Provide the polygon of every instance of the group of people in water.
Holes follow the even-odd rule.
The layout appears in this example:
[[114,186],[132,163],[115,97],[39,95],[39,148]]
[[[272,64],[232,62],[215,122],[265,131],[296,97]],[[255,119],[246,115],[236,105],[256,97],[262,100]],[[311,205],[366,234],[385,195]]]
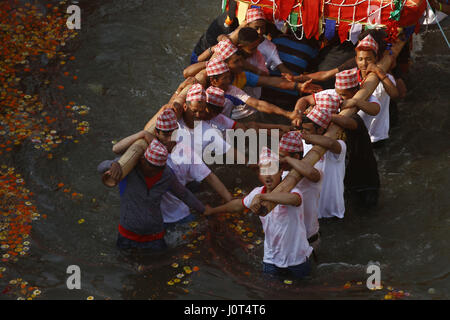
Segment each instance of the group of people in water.
[[[352,196],[364,208],[376,207],[379,195],[380,182],[374,148],[383,148],[395,116],[395,100],[405,97],[406,87],[401,75],[406,71],[409,48],[405,47],[398,59],[393,59],[388,73],[376,65],[386,49],[383,30],[369,29],[361,33],[356,44],[348,41],[342,44],[324,39],[298,40],[298,32],[285,25],[279,29],[267,20],[261,8],[248,8],[245,21],[240,23],[225,12],[216,19],[197,43],[191,58],[191,64],[182,72],[185,78],[169,101],[148,123],[148,128],[123,139],[113,146],[113,152],[121,156],[136,140],[145,139],[149,146],[133,170],[123,178],[119,158],[102,162],[98,169],[103,175],[118,182],[121,202],[117,246],[122,249],[137,248],[148,250],[165,249],[164,232],[175,225],[194,221],[197,217],[192,210],[209,217],[222,213],[251,212],[260,215],[264,235],[263,272],[272,275],[288,272],[299,279],[308,276],[311,270],[311,259],[320,248],[320,219],[343,218],[345,211],[344,190],[346,196]],[[226,141],[217,136],[199,139],[195,137],[199,129],[204,132],[211,128],[222,133],[228,130],[280,130],[279,149],[275,150],[265,147],[260,148],[257,166],[261,186],[254,189],[243,198],[236,198],[205,163],[202,157],[206,148],[212,148],[216,156],[236,151]],[[204,181],[223,199],[222,205],[214,207],[202,203],[186,185]],[[380,82],[370,99],[364,100],[354,97],[369,74],[375,74]],[[303,177],[292,190],[283,192],[274,191],[291,170],[295,170]],[[302,160],[315,144],[328,150],[314,166]],[[337,140],[324,135],[331,122],[343,128],[344,135]],[[338,113],[346,108],[357,108],[358,112],[349,117]],[[274,208],[263,216],[260,209],[269,202],[275,204]]]

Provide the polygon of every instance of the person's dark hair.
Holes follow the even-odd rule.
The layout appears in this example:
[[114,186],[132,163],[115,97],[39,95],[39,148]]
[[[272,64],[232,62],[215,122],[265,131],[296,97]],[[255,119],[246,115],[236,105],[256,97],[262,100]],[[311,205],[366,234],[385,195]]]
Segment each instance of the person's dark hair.
[[226,59],[225,58],[224,62],[228,63],[232,56],[233,57],[235,55],[239,55],[243,57],[245,56],[245,53],[242,51],[244,50],[238,49],[235,53]]
[[304,155],[304,152],[302,151],[300,152],[291,152],[289,153],[290,157],[294,158],[297,153],[299,155],[299,159],[302,160]]
[[302,123],[311,123],[313,124],[315,129],[317,129],[321,128],[321,126],[316,124],[316,123],[309,118],[308,119],[307,115],[303,114],[302,117]]
[[358,36],[358,41],[359,41],[363,40],[366,36],[370,34],[378,44],[378,52],[376,52],[377,56],[381,57],[386,48],[386,44],[384,40],[387,36],[386,32],[384,30],[378,29],[368,29],[364,31]]
[[214,113],[219,114],[223,111],[223,107],[219,106],[209,103],[207,103],[207,108],[213,111]]
[[247,27],[245,27],[241,29],[238,34],[238,43],[242,45],[248,45],[260,39],[257,31],[254,29]]
[[282,35],[282,32],[278,30],[276,26],[272,22],[266,21],[266,34],[272,36],[270,37],[275,38]]
[[165,133],[169,132],[173,132],[175,130],[161,130],[155,127],[155,131],[159,134],[161,132],[167,132]]

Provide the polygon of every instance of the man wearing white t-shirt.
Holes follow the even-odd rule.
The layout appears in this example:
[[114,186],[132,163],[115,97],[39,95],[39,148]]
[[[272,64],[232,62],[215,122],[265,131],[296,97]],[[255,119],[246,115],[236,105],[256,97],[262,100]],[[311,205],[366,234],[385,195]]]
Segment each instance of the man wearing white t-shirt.
[[389,138],[389,110],[390,98],[396,99],[399,95],[395,80],[393,76],[384,72],[381,68],[376,65],[378,58],[378,44],[370,34],[359,42],[358,46],[355,48],[356,54],[356,62],[358,69],[359,82],[363,83],[369,73],[373,73],[379,78],[380,82],[373,94],[380,101],[380,112],[375,116],[365,114],[362,110],[357,113],[360,115],[367,127],[372,143],[378,143]]
[[319,103],[303,118],[302,129],[303,127],[304,153],[309,152],[313,145],[319,145],[328,150],[320,160],[316,163],[314,167],[323,172],[323,177],[322,188],[319,201],[319,218],[327,218],[334,217],[343,218],[345,210],[344,193],[345,159],[346,149],[346,145],[344,141],[330,138],[323,135],[331,122],[331,117],[332,113],[331,109],[324,104]]
[[248,209],[255,213],[259,211],[263,201],[270,201],[277,204],[273,210],[264,216],[260,216],[265,236],[264,245],[263,272],[275,276],[287,271],[297,278],[303,278],[309,275],[311,268],[309,258],[313,250],[307,240],[304,219],[303,202],[301,192],[296,186],[289,192],[271,193],[281,181],[282,171],[279,166],[278,159],[269,149],[264,147],[261,152],[259,163],[260,172],[259,177],[264,186],[256,188],[243,199],[236,199],[216,208],[206,206],[205,215],[210,215],[218,213],[242,212]]
[[224,155],[232,148],[223,138],[222,134],[219,130],[215,130],[207,121],[211,118],[206,107],[206,93],[203,87],[199,83],[191,86],[187,92],[185,102],[183,105],[184,110],[179,117],[178,122],[179,127],[174,138],[177,143],[181,143],[186,145],[194,151],[198,155],[199,159],[203,159],[204,150],[207,148],[216,155]]
[[308,241],[316,252],[320,243],[319,234],[319,201],[322,184],[322,179],[323,173],[306,162],[302,161],[304,148],[302,138],[300,131],[290,131],[282,136],[279,147],[279,153],[283,171],[283,179],[287,176],[290,170],[294,169],[300,173],[304,178],[295,186],[300,189],[303,196],[304,214],[305,218],[304,220]]
[[[181,184],[185,186],[190,182],[194,181],[199,182],[205,181],[222,197],[224,201],[230,201],[232,196],[223,184],[213,172],[205,165],[201,159],[197,159],[196,161],[189,162],[185,160],[198,157],[195,153],[190,150],[183,144],[177,144],[169,155],[167,162],[167,164],[175,174]],[[170,192],[168,192],[163,195],[161,202],[161,211],[163,216],[164,224],[166,229],[178,224],[190,222],[195,220],[195,216],[191,214],[189,207],[187,206]],[[178,149],[180,148],[184,149],[181,151]]]

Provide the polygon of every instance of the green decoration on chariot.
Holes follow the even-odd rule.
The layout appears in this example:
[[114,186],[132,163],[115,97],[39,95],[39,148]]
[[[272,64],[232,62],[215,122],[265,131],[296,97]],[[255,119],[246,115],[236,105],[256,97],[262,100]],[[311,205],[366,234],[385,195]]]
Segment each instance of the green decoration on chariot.
[[226,0],[222,0],[222,13],[225,12],[228,1]]
[[399,21],[401,16],[401,12],[403,8],[403,1],[401,0],[394,0],[394,8],[395,8],[390,14],[390,19],[393,20]]
[[298,17],[298,13],[292,12],[289,17],[289,20],[291,27],[293,31],[297,31]]

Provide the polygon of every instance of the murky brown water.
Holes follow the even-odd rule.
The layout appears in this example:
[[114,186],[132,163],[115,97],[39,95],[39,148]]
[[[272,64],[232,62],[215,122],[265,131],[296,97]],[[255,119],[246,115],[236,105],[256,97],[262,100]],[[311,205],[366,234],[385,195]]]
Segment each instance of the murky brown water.
[[[166,253],[145,258],[124,256],[117,251],[115,244],[119,214],[119,197],[117,189],[108,189],[102,185],[95,168],[100,161],[112,158],[112,141],[140,130],[159,107],[165,103],[182,79],[182,73],[197,40],[220,10],[219,1],[120,1],[101,1],[85,15],[82,7],[82,27],[79,38],[79,47],[74,54],[77,58],[72,67],[80,80],[65,90],[67,101],[77,101],[92,108],[86,118],[91,124],[90,133],[80,138],[80,143],[60,147],[51,162],[24,146],[13,158],[18,168],[22,168],[30,189],[37,195],[37,205],[49,218],[33,225],[31,254],[10,267],[18,275],[40,287],[43,299],[85,299],[88,295],[100,299],[342,299],[382,299],[389,287],[407,292],[415,299],[449,299],[449,250],[450,202],[447,191],[450,186],[449,94],[450,56],[439,33],[433,30],[418,39],[424,50],[417,51],[408,84],[408,96],[399,104],[400,122],[392,131],[388,145],[377,152],[382,183],[382,191],[379,207],[369,212],[360,212],[349,203],[344,221],[327,221],[320,226],[323,234],[319,264],[315,268],[311,279],[289,285],[277,282],[269,283],[261,276],[262,245],[254,242],[263,237],[258,219],[254,217],[228,217],[223,220],[199,218],[199,226],[180,228],[168,235],[171,248]],[[242,168],[230,178],[228,169],[220,168],[218,173],[231,189],[238,187],[248,192],[257,182],[251,171]],[[380,261],[384,290],[369,291],[365,286],[368,261]],[[68,290],[66,284],[68,265],[78,265],[82,272],[82,290]],[[54,186],[61,181],[84,195],[80,201],[72,201],[54,190]],[[249,239],[232,231],[230,224],[251,228],[255,235]],[[206,191],[201,193],[202,200],[211,201],[213,194]],[[183,272],[185,277],[172,285],[167,283]],[[188,267],[200,269],[188,274],[182,267]],[[352,285],[348,288],[343,288],[347,281]],[[85,223],[78,224],[79,219],[85,219]]]

